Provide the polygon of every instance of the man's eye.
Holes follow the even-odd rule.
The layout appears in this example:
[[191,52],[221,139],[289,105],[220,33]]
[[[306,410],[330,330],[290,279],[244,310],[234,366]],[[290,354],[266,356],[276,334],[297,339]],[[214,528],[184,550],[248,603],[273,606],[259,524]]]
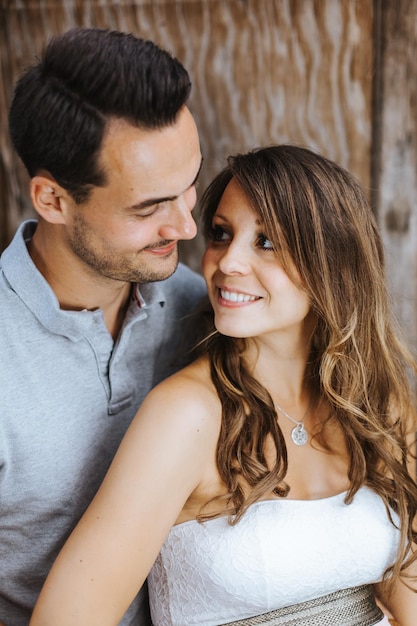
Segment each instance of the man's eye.
[[150,207],[146,209],[135,215],[136,218],[141,219],[149,217],[153,215],[156,211],[156,206],[152,207]]
[[219,242],[226,241],[230,238],[229,235],[222,227],[218,226],[214,226],[211,228],[210,235],[210,240],[215,242]]
[[144,219],[151,216],[157,211],[160,206],[159,202],[158,204],[155,204],[139,208],[132,210],[131,217],[138,220],[143,219]]
[[258,246],[265,250],[274,250],[274,247],[272,243],[266,236],[262,235],[261,234],[258,238]]

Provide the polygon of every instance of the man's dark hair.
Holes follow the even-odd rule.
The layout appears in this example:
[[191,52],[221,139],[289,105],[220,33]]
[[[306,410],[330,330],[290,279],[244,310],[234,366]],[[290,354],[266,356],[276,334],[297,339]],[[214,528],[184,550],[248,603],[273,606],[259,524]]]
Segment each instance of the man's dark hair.
[[106,184],[106,175],[99,167],[98,158],[107,123],[110,118],[120,118],[137,127],[152,130],[173,124],[179,111],[188,99],[191,87],[189,75],[181,63],[152,42],[143,40],[131,34],[102,29],[75,28],[51,39],[38,62],[27,70],[17,81],[9,115],[9,130],[15,148],[31,177],[45,169],[79,204],[87,199],[92,187]]

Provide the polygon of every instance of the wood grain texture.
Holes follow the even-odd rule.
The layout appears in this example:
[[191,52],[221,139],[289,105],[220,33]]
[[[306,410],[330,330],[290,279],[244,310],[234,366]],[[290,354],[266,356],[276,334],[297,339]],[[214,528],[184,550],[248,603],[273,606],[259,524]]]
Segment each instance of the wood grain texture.
[[[130,31],[153,40],[174,53],[189,70],[194,84],[190,105],[199,126],[205,163],[201,178],[202,189],[224,163],[226,155],[259,145],[280,142],[302,143],[317,149],[351,169],[368,188],[369,184],[371,138],[372,34],[373,5],[371,0],[195,0],[191,1],[63,0],[12,0],[3,4],[1,19],[3,32],[0,55],[2,77],[0,142],[1,156],[0,172],[4,171],[1,199],[2,211],[7,213],[7,232],[3,233],[0,245],[5,245],[21,220],[31,212],[27,191],[27,179],[10,146],[6,131],[5,111],[11,96],[13,83],[20,69],[31,60],[50,36],[75,25],[107,27]],[[198,268],[202,242],[198,239],[182,248],[183,258],[192,266]]]
[[410,345],[417,351],[417,63],[417,0],[399,0],[395,2],[381,2],[379,7],[380,33],[379,70],[380,76],[376,104],[379,108],[375,112],[377,119],[375,138],[379,154],[375,156],[376,169],[375,173],[376,201],[378,209],[378,218],[386,252],[387,274],[395,309]]

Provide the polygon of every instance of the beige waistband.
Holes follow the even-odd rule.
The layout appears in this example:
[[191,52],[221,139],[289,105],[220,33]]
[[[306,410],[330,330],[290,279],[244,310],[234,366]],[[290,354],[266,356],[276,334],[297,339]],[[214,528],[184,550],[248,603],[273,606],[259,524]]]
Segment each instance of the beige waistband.
[[339,591],[311,600],[287,607],[278,609],[261,615],[228,623],[223,626],[254,626],[258,625],[277,626],[372,626],[382,620],[384,616],[382,612],[376,604],[372,587],[369,584]]

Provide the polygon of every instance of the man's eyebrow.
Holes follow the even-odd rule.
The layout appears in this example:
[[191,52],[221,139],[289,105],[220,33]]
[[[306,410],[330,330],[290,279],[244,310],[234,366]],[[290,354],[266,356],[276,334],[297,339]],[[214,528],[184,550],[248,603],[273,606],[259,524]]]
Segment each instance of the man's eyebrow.
[[198,179],[202,169],[204,160],[204,157],[201,158],[201,159],[199,168],[197,172],[196,176],[190,186],[191,187],[195,185]]
[[[152,198],[145,200],[134,206],[130,207],[130,210],[142,210],[154,205],[159,204],[165,202],[172,201],[178,198],[177,194],[176,196],[172,196],[157,198]],[[193,187],[196,183],[200,174],[203,165],[204,159],[202,156],[198,171],[193,181],[188,188]]]

